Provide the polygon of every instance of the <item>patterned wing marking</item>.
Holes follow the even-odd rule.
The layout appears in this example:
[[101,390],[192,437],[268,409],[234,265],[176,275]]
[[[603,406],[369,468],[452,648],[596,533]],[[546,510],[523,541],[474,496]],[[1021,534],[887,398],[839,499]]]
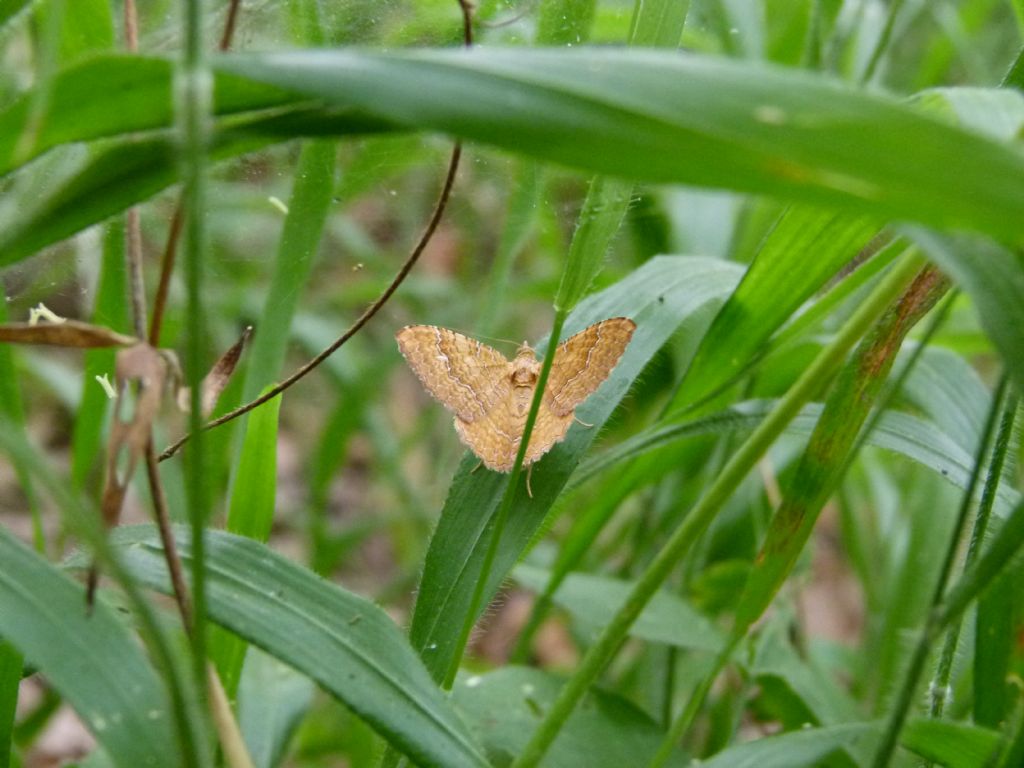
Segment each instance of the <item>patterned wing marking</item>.
[[574,420],[574,415],[572,411],[564,415],[559,415],[551,409],[545,399],[540,406],[536,422],[530,439],[530,443],[524,458],[524,467],[537,461],[555,445],[564,438]]
[[[515,415],[510,392],[507,403],[498,403],[486,417],[470,422],[455,418],[455,428],[462,442],[476,454],[489,469],[505,473],[512,469],[525,426],[525,416]],[[536,462],[556,443],[563,439],[573,421],[573,415],[558,416],[542,402],[524,461],[524,467]]]
[[631,319],[620,317],[605,320],[590,326],[567,340],[558,347],[549,376],[545,398],[554,414],[559,416],[572,415],[574,409],[591,395],[610,374],[618,362],[631,339],[636,326]]
[[432,396],[464,421],[473,422],[483,417],[491,411],[497,402],[508,398],[508,379],[511,363],[498,351],[480,342],[448,329],[424,325],[413,325],[401,329],[396,335],[399,348],[414,372]]

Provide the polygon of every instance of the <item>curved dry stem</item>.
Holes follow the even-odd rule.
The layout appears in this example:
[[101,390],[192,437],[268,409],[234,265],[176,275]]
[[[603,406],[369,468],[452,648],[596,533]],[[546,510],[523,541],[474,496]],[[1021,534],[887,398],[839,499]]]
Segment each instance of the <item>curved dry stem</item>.
[[[209,422],[203,427],[204,431],[214,428],[245,414],[280,394],[311,372],[359,331],[387,302],[408,275],[431,240],[441,220],[452,190],[461,155],[461,143],[457,143],[453,148],[444,184],[428,224],[416,245],[392,281],[382,293],[343,334],[315,357],[298,369],[291,375],[255,399]],[[169,446],[160,455],[158,460],[163,461],[177,453],[190,437],[191,432]]]

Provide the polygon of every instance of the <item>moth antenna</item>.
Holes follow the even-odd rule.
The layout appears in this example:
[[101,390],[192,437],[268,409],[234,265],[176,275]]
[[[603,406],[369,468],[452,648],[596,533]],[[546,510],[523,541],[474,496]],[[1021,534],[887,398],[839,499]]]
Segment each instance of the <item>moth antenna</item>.
[[474,331],[459,327],[453,327],[449,329],[475,340],[488,341],[488,342],[506,344],[518,347],[519,343],[503,337],[490,336],[486,335],[479,335]]
[[592,428],[595,424],[585,422],[578,417],[574,414],[573,416],[575,421],[583,426],[587,428]]
[[482,340],[486,340],[490,342],[496,343],[507,344],[515,346],[518,346],[519,342],[515,342],[510,339],[500,337],[483,335],[478,337]]

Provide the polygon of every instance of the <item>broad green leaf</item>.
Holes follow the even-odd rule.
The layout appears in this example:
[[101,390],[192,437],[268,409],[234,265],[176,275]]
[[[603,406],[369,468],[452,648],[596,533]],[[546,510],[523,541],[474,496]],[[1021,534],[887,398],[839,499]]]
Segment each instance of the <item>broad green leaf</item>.
[[239,688],[238,721],[255,768],[269,768],[281,764],[290,737],[306,713],[313,698],[315,688],[311,680],[278,660],[256,649],[249,649]]
[[764,630],[757,639],[756,649],[750,662],[746,666],[749,674],[766,687],[772,684],[785,688],[795,697],[803,711],[804,720],[797,722],[784,722],[785,727],[798,727],[809,721],[819,725],[837,725],[856,719],[859,714],[859,707],[850,694],[818,664],[810,654],[798,652],[793,646],[789,633],[790,624],[779,619],[769,619]]
[[930,89],[919,94],[914,100],[927,109],[933,109],[950,115],[962,126],[1004,141],[1010,141],[1019,137],[1024,126],[1024,94],[1012,88],[990,88],[959,87]]
[[219,69],[367,113],[388,122],[444,132],[560,163],[638,180],[685,183],[765,193],[822,204],[826,201],[890,218],[910,218],[944,228],[967,227],[1020,239],[1017,222],[1024,213],[1024,156],[1016,150],[923,115],[891,99],[806,73],[707,57],[634,50],[567,50],[563,51],[482,49],[471,51],[429,51],[388,54],[324,51],[226,56],[215,65]]
[[[398,628],[382,610],[370,602],[325,581],[259,543],[229,534],[209,531],[206,552],[208,609],[211,619],[315,680],[378,730],[387,739],[415,761],[440,766],[482,766],[486,764],[475,743]],[[111,535],[111,545],[123,556],[125,565],[140,582],[165,592],[170,589],[159,539],[152,525],[117,528]],[[186,528],[177,527],[179,553],[188,572],[193,552]]]
[[[697,650],[717,652],[723,647],[725,638],[712,622],[681,598],[664,591],[658,593],[646,607],[630,631],[631,635],[647,640]],[[567,577],[553,597],[555,603],[567,610],[577,622],[588,628],[604,626],[625,599],[634,585],[627,581],[583,573],[574,573]],[[521,563],[512,573],[513,578],[522,585],[536,592],[541,591],[550,580],[550,571]]]
[[735,293],[729,298],[705,336],[682,384],[668,410],[678,411],[711,394],[734,379],[756,361],[758,352],[772,335],[798,308],[853,258],[879,228],[867,219],[795,206],[785,213],[763,242],[755,259]]
[[[278,419],[281,401],[280,395],[254,410],[245,423],[245,431],[230,499],[226,527],[228,532],[250,538],[263,543],[267,541],[273,523],[277,482],[277,445]],[[217,626],[210,634],[208,655],[215,665],[229,697],[234,697],[246,654],[246,643],[236,635]]]
[[[0,267],[15,262],[92,224],[102,221],[151,196],[175,182],[178,173],[174,141],[165,135],[153,138],[141,138],[129,143],[106,142],[78,160],[68,177],[55,189],[45,189],[37,199],[27,202],[27,209],[9,212],[0,235]],[[212,154],[215,159],[238,154],[264,146],[268,142],[241,135],[224,136],[224,142],[214,147]]]
[[[506,765],[519,751],[562,685],[562,681],[540,670],[509,666],[483,675],[461,676],[453,689],[453,700],[486,748],[492,765]],[[566,724],[544,764],[553,768],[616,768],[645,765],[657,749],[663,735],[660,728],[644,713],[626,700],[612,694],[596,690]],[[690,761],[678,751],[668,764],[680,768],[687,766]]]
[[[640,371],[679,326],[689,319],[691,331],[698,333],[710,310],[733,288],[740,272],[735,265],[710,259],[658,256],[618,283],[582,302],[570,316],[565,331],[566,337],[603,318],[621,315],[632,317],[638,325],[632,341],[609,380],[576,411],[579,418],[594,427],[573,426],[564,440],[533,468],[532,479],[533,499],[527,497],[525,483],[517,493],[484,595],[489,600],[540,526],[582,455]],[[457,471],[428,552],[409,636],[436,680],[447,672],[461,624],[468,608],[488,543],[489,521],[496,512],[509,478],[504,475],[484,470],[471,474],[477,460],[467,455]]]
[[[899,393],[901,399],[905,399],[921,410],[941,431],[948,435],[962,448],[969,453],[974,449],[984,424],[991,396],[976,370],[961,356],[943,348],[932,345],[923,351],[909,377],[905,380]],[[905,364],[906,352],[901,352],[896,369]]]
[[[33,91],[29,91],[0,112],[0,176],[6,175],[18,166],[61,144],[86,141],[136,132],[166,129],[172,125],[173,115],[172,84],[173,60],[121,54],[106,54],[71,66],[57,74],[50,85],[46,113],[29,152],[19,147],[22,133],[31,112]],[[249,83],[230,77],[219,77],[215,83],[215,115],[223,116],[276,107],[296,102],[294,97],[275,88]]]
[[808,728],[766,737],[725,749],[709,759],[701,761],[701,768],[803,768],[828,764],[826,758],[837,750],[862,742],[868,742],[876,737],[877,727],[869,723],[851,723],[820,728]]
[[178,757],[171,735],[172,720],[165,688],[140,648],[136,637],[112,608],[99,601],[88,615],[83,587],[52,566],[0,527],[0,613],[3,617],[2,635],[48,680],[73,707],[116,766],[178,766]]
[[1002,738],[997,731],[965,723],[943,720],[918,718],[909,721],[901,734],[901,745],[922,757],[950,768],[973,768],[990,765],[1002,745]]
[[[887,411],[868,437],[867,443],[904,456],[926,467],[957,487],[964,488],[973,465],[971,446],[961,443],[960,439],[972,436],[958,433],[955,437],[940,429],[933,423],[907,413]],[[579,485],[623,462],[702,434],[721,434],[736,430],[748,431],[754,429],[773,407],[772,402],[750,401],[738,403],[726,410],[694,420],[666,426],[654,426],[583,462],[571,480],[572,486]],[[821,413],[821,404],[809,404],[787,427],[786,432],[795,435],[810,435]],[[996,505],[1004,514],[1018,502],[1019,492],[1004,482],[1000,487]]]

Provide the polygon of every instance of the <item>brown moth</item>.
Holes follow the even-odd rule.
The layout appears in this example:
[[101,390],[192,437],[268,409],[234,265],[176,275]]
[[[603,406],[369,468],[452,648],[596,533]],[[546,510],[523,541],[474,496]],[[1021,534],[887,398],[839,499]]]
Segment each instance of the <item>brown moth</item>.
[[[429,393],[455,414],[454,425],[460,438],[490,469],[502,472],[512,471],[541,368],[533,349],[524,341],[512,362],[490,346],[446,328],[412,324],[395,334],[400,350]],[[524,461],[524,468],[533,464],[565,436],[574,418],[574,409],[590,396],[610,374],[630,341],[636,326],[629,318],[619,317],[597,322],[558,346]]]

